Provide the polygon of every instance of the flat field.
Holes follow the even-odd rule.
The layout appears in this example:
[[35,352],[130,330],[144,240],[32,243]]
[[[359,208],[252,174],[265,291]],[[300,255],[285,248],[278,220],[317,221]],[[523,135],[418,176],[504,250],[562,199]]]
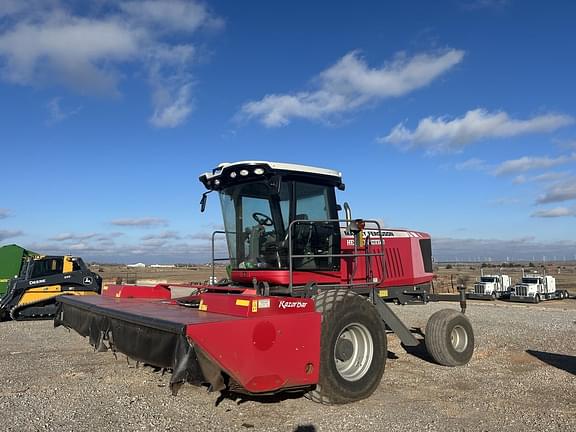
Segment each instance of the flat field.
[[[456,368],[443,367],[434,363],[423,349],[406,352],[394,334],[388,334],[389,351],[385,374],[375,393],[369,399],[343,406],[320,406],[297,394],[255,398],[229,397],[219,400],[219,393],[208,393],[206,389],[185,385],[175,398],[168,389],[169,377],[129,361],[121,354],[116,359],[110,352],[96,353],[84,338],[63,328],[54,329],[51,321],[0,323],[0,411],[2,415],[1,430],[14,431],[141,430],[264,431],[336,431],[347,430],[370,431],[576,431],[576,298],[546,302],[538,304],[512,304],[499,301],[470,301],[467,314],[475,330],[476,346],[473,358],[467,366]],[[173,282],[205,281],[211,273],[210,268],[197,269],[146,269],[137,280],[165,280]],[[403,321],[412,328],[423,330],[430,315],[443,307],[457,308],[456,304],[435,304],[420,306],[392,306]],[[441,265],[437,285],[466,272],[461,268],[446,269]],[[572,283],[575,272],[560,268],[568,285]],[[107,281],[114,271],[126,271],[104,267],[102,273]],[[480,271],[467,267],[471,278]],[[576,292],[573,284],[568,287],[573,296]]]
[[[146,430],[201,431],[338,431],[347,430],[370,431],[575,431],[576,425],[576,300],[570,299],[536,305],[510,304],[502,302],[471,302],[467,313],[475,329],[476,349],[472,360],[466,367],[448,368],[434,364],[423,350],[407,353],[394,335],[388,335],[389,353],[385,374],[379,387],[369,399],[344,406],[320,406],[298,395],[291,396],[218,401],[218,395],[190,385],[184,386],[176,397],[171,396],[168,387],[169,377],[127,361],[123,356],[114,357],[110,352],[95,353],[84,338],[63,328],[54,329],[50,321],[0,323],[0,411],[2,415],[2,430],[11,431]],[[429,304],[425,306],[393,306],[400,317],[411,326],[424,329],[427,318],[437,309],[456,305]]]
[[[204,282],[208,280],[212,273],[211,267],[207,265],[192,266],[179,268],[130,268],[118,265],[98,265],[91,268],[103,277],[105,284],[113,283],[119,278],[126,282],[152,284],[156,282],[177,283]],[[496,274],[500,272],[510,275],[514,284],[522,277],[522,268],[527,272],[539,271],[555,277],[558,289],[565,289],[576,295],[576,263],[572,262],[567,263],[560,262],[556,263],[550,263],[543,267],[539,264],[531,267],[526,263],[522,265],[510,265],[510,267],[503,267],[496,265],[482,269],[485,274]],[[435,290],[440,293],[456,292],[456,287],[459,282],[463,282],[471,289],[475,280],[480,276],[481,265],[477,263],[440,263],[435,266],[436,279],[434,283]],[[217,278],[226,277],[226,271],[224,266],[216,266],[215,273]]]

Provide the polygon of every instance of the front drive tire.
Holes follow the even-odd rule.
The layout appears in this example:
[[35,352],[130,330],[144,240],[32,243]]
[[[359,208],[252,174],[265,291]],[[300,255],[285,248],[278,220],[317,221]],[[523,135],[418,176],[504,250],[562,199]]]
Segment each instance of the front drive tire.
[[349,403],[369,397],[378,386],[384,372],[387,353],[387,342],[384,324],[375,307],[364,297],[354,293],[347,289],[323,290],[314,297],[317,311],[322,314],[319,381],[315,389],[307,393],[306,397],[316,402],[329,405]]
[[474,335],[471,323],[465,315],[453,309],[443,309],[433,314],[427,322],[425,333],[425,344],[429,353],[434,359],[438,363],[445,366],[461,366],[467,364],[471,358],[474,350]]

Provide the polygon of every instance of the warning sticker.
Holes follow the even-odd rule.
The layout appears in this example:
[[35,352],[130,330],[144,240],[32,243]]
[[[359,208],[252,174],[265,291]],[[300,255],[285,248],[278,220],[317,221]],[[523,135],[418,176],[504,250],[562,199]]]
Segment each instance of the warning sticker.
[[258,302],[258,308],[262,309],[265,308],[270,308],[270,299],[259,299]]

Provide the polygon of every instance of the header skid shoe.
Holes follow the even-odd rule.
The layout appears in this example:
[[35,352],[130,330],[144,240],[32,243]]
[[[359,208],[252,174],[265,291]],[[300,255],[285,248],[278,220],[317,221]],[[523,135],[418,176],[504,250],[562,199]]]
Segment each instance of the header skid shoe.
[[59,306],[54,326],[65,326],[88,338],[91,345],[98,351],[109,350],[122,353],[139,362],[160,368],[172,370],[170,385],[174,395],[185,381],[195,385],[208,385],[211,391],[231,390],[249,394],[269,394],[288,389],[308,388],[318,383],[321,315],[315,311],[313,300],[245,295],[201,294],[182,301],[134,298],[116,298],[101,296],[81,299],[64,296],[58,300]]

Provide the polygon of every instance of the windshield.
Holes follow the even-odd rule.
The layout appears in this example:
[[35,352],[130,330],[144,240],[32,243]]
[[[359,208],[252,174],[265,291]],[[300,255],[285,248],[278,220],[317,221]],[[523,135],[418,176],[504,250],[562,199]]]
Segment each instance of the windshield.
[[[335,219],[337,214],[333,188],[328,186],[312,184],[295,181],[281,181],[279,187],[264,180],[230,186],[221,191],[220,195],[225,228],[232,268],[237,269],[283,269],[288,267],[288,228],[291,221],[296,220],[310,221]],[[309,255],[339,253],[333,248],[339,248],[339,233],[338,224],[296,223],[292,229],[292,241],[293,255],[311,254]],[[336,262],[333,258],[319,259],[310,257],[310,259],[294,258],[293,265],[301,268],[305,267],[305,260],[309,269],[322,268],[333,268]]]
[[522,278],[522,283],[529,284],[539,284],[541,283],[540,278],[529,277],[526,277]]
[[489,277],[483,276],[485,277],[481,277],[480,281],[483,282],[497,282],[497,278],[493,277]]

